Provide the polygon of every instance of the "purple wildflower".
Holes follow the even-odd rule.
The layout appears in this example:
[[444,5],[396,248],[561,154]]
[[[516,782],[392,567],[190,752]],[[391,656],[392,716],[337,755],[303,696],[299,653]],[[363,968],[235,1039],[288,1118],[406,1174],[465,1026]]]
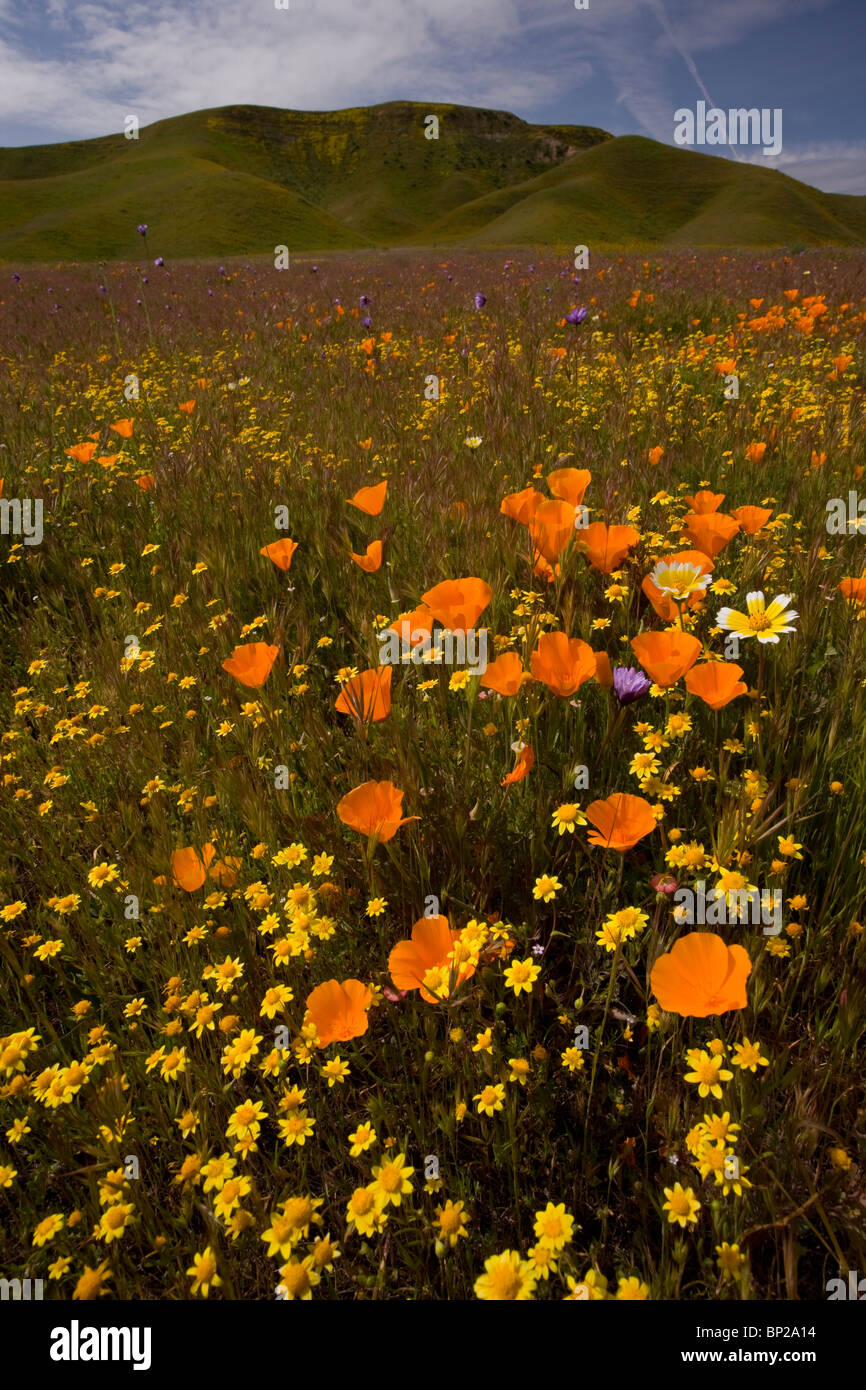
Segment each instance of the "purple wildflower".
[[578,325],[586,319],[588,311],[584,305],[571,310],[565,317],[567,322],[573,325]]
[[164,264],[164,258],[160,256],[154,260],[154,265],[157,267],[162,267]]
[[480,310],[486,304],[486,297],[482,292],[477,292],[474,300],[476,309]]
[[651,681],[642,671],[625,667],[615,667],[613,673],[613,680],[614,690],[621,705],[625,706],[643,698],[650,689]]
[[138,233],[143,237],[146,236],[148,229],[148,224],[138,224],[137,229]]

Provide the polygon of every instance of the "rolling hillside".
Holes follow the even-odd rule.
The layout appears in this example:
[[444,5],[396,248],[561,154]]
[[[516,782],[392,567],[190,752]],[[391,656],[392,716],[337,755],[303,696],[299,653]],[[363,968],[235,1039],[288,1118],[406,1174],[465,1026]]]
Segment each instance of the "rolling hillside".
[[[147,222],[153,251],[174,258],[266,253],[284,243],[292,253],[401,245],[668,245],[866,244],[866,198],[826,194],[771,170],[587,127],[529,124],[508,113],[458,106],[394,102],[380,106],[319,113],[236,106],[192,113],[143,128],[137,141],[116,134],[88,141],[0,150],[0,258],[10,261],[106,260],[136,257],[143,251],[135,227]],[[425,117],[432,114],[441,121],[438,141],[424,138]]]

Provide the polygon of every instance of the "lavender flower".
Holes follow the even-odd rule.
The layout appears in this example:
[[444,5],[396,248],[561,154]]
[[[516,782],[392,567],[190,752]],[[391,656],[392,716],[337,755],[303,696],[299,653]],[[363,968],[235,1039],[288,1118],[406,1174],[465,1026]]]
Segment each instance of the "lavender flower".
[[138,233],[143,237],[145,237],[147,233],[148,229],[148,224],[138,224],[137,229]]
[[588,311],[584,305],[571,310],[565,317],[567,322],[573,325],[578,325],[586,319]]
[[475,307],[479,310],[484,307],[486,301],[486,297],[483,293],[479,292],[475,296]]
[[154,260],[154,265],[157,267],[162,267],[164,264],[164,258],[160,256]]
[[625,706],[643,698],[650,689],[651,681],[642,671],[624,667],[615,667],[613,673],[613,683],[615,693],[621,705]]

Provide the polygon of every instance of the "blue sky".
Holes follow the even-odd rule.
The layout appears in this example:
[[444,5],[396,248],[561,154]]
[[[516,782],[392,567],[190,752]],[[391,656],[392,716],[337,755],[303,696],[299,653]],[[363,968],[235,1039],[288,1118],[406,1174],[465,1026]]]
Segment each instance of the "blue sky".
[[737,157],[763,162],[828,191],[866,194],[866,0],[588,0],[589,9],[577,11],[573,0],[292,0],[284,11],[268,0],[0,0],[0,146],[85,138],[122,130],[124,117],[133,112],[142,124],[196,109],[242,102],[319,111],[398,99],[462,103],[508,110],[528,120],[598,125],[616,134],[639,133],[673,144],[674,111],[708,99],[718,107],[782,108],[782,152],[770,160],[751,147],[737,147]]

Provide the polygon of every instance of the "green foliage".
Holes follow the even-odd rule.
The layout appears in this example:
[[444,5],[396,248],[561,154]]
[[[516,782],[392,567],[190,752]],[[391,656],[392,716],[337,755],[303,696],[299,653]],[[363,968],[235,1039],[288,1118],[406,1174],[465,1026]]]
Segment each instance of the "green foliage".
[[[866,199],[822,193],[779,173],[634,137],[617,138],[592,127],[529,124],[508,113],[446,105],[394,102],[321,114],[244,105],[201,111],[155,123],[130,141],[121,134],[48,146],[0,150],[0,257],[10,261],[109,260],[135,256],[137,223],[148,222],[158,254],[173,257],[265,253],[284,243],[294,253],[369,246],[476,244],[491,245],[697,246],[862,243],[866,238]],[[424,138],[427,115],[440,118],[439,139]]]

